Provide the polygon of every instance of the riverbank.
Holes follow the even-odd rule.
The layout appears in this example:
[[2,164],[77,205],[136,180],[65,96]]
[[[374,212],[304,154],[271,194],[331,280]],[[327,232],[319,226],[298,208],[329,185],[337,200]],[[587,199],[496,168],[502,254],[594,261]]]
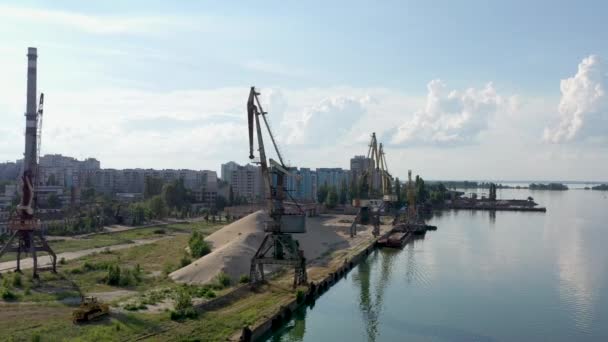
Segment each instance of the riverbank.
[[[195,285],[178,285],[166,275],[177,268],[188,241],[188,234],[176,234],[170,237],[146,244],[107,252],[103,252],[67,261],[59,266],[59,274],[41,273],[42,280],[37,283],[28,278],[28,271],[24,270],[23,285],[15,285],[10,289],[18,298],[6,301],[0,300],[0,335],[20,340],[29,340],[38,335],[51,339],[76,340],[95,340],[100,336],[112,340],[134,340],[139,339],[157,341],[192,339],[215,341],[240,337],[244,326],[257,329],[279,314],[296,299],[298,291],[309,291],[308,287],[292,288],[293,273],[287,270],[271,277],[269,283],[254,290],[238,283],[238,279],[232,279],[232,288],[215,290],[216,298],[192,298],[199,315],[193,319],[172,321],[168,311],[173,308],[173,296],[182,289],[194,291],[202,287]],[[351,217],[331,217],[314,218],[330,225],[322,229],[330,229],[341,237],[340,243],[328,244],[316,240],[317,235],[311,235],[310,240],[324,249],[316,251],[321,254],[308,263],[309,280],[315,283],[315,291],[320,293],[343,274],[358,253],[373,245],[374,239],[371,233],[372,226],[359,226],[357,238],[348,238]],[[74,307],[74,301],[64,299],[76,297],[79,292],[89,294],[94,293],[101,297],[110,294],[111,316],[79,327],[71,324],[70,315]],[[103,281],[107,273],[98,267],[106,263],[116,263],[126,270],[140,269],[142,280],[127,286],[111,286]],[[176,226],[180,229],[196,229],[208,236],[220,227],[208,227],[203,223]],[[128,302],[136,302],[145,309],[133,311],[124,309]],[[147,311],[146,304],[151,309],[161,304],[165,309]],[[6,276],[8,283],[15,283],[13,273]],[[382,225],[382,231],[388,231],[391,225]],[[25,317],[38,308],[36,316]],[[157,298],[160,293],[166,294],[164,298]]]

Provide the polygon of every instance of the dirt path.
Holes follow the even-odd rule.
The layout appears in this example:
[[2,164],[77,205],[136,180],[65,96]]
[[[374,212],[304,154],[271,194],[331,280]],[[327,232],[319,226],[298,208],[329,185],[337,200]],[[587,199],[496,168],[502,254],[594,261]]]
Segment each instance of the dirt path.
[[[166,236],[166,237],[150,239],[136,240],[132,243],[115,245],[111,246],[87,249],[78,251],[59,253],[57,256],[58,263],[61,258],[67,260],[71,260],[95,253],[101,252],[105,250],[115,251],[140,245],[150,244],[163,239],[171,238],[174,236]],[[4,262],[0,262],[0,273],[15,269],[16,267],[16,260]],[[38,256],[38,267],[51,266],[51,259],[49,255]],[[21,260],[21,269],[28,269],[33,267],[33,262],[32,258],[26,258]]]

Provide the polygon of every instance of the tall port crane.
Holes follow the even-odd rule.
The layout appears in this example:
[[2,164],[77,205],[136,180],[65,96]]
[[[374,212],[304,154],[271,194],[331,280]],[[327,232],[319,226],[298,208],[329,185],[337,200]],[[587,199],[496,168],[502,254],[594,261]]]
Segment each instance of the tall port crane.
[[[306,260],[297,240],[292,237],[292,233],[305,233],[305,215],[301,210],[300,214],[292,215],[286,215],[283,203],[285,199],[285,194],[289,195],[284,186],[285,182],[285,177],[289,175],[288,168],[285,164],[265,115],[269,114],[263,110],[258,97],[261,94],[256,91],[255,87],[251,87],[247,104],[249,143],[249,158],[254,160],[254,130],[257,137],[259,159],[265,191],[267,211],[271,219],[266,223],[265,230],[266,234],[262,243],[251,261],[250,274],[250,284],[254,285],[264,281],[264,265],[279,265],[292,266],[294,270],[294,287],[307,283]],[[279,160],[267,159],[263,138],[260,117],[263,121]],[[276,185],[273,185],[273,177],[276,181]],[[290,199],[295,203],[294,198]]]
[[382,187],[383,199],[384,202],[389,204],[393,203],[397,201],[397,195],[393,194],[392,187],[393,178],[388,170],[388,166],[386,160],[386,155],[383,148],[383,144],[380,142],[378,150],[379,161],[378,161]]
[[44,95],[41,94],[38,108],[36,107],[37,73],[37,48],[28,48],[27,90],[26,113],[25,149],[23,165],[21,200],[9,220],[9,228],[12,232],[7,242],[0,250],[0,257],[7,252],[17,252],[16,271],[21,272],[20,263],[22,253],[30,253],[33,260],[33,277],[38,279],[37,251],[47,252],[51,257],[52,265],[52,271],[56,273],[56,255],[48,244],[40,226],[40,221],[35,215],[35,210],[37,206],[36,188],[40,183],[38,176],[38,167],[40,147],[41,128],[43,111]]

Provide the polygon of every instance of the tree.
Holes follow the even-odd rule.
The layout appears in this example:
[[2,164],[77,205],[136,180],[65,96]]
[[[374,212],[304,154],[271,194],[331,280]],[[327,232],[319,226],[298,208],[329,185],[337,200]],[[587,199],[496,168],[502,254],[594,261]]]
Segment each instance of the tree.
[[157,195],[148,200],[148,201],[147,205],[150,211],[151,216],[154,218],[158,219],[162,219],[166,217],[168,213],[168,209],[163,197],[159,195]]
[[57,209],[61,207],[61,201],[57,195],[53,193],[54,194],[50,194],[47,200],[47,204],[49,208],[53,209]]
[[154,196],[159,195],[162,193],[164,182],[162,178],[150,176],[146,176],[144,186],[144,199],[148,199]]
[[83,201],[88,202],[92,201],[95,199],[96,195],[95,189],[92,187],[88,187],[90,188],[84,188],[86,189],[82,192],[82,196]]
[[180,209],[190,203],[192,200],[190,192],[185,188],[183,179],[181,178],[179,179],[164,185],[162,191],[162,195],[168,207],[172,209]]
[[342,206],[343,205],[347,203],[347,197],[348,189],[346,179],[342,179],[339,197],[339,202]]
[[226,199],[222,196],[221,195],[217,195],[215,201],[215,208],[218,210],[223,210],[227,203]]
[[329,191],[326,198],[325,203],[326,207],[332,209],[330,208],[335,208],[338,202],[338,195],[335,187],[333,186],[332,186]]
[[324,203],[328,194],[329,190],[327,184],[322,184],[317,191],[317,199],[318,203]]
[[419,203],[426,203],[429,194],[427,189],[426,188],[424,181],[418,174],[415,179],[415,186],[416,202]]
[[134,203],[129,206],[129,208],[131,216],[131,224],[134,226],[140,225],[144,223],[146,218],[146,208],[140,202],[138,203]]

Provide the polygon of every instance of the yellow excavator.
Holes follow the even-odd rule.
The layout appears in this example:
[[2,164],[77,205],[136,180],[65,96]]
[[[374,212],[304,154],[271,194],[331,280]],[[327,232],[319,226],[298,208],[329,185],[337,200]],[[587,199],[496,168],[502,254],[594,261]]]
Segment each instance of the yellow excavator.
[[85,297],[83,296],[79,307],[73,311],[72,317],[75,324],[87,322],[102,316],[109,314],[109,305],[104,303],[99,302],[96,297],[87,296]]

